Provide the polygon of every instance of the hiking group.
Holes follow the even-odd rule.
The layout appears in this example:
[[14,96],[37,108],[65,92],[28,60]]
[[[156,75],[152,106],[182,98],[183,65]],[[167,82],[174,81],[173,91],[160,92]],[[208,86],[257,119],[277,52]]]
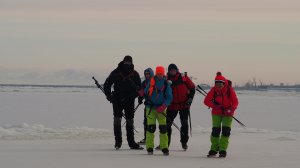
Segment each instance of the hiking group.
[[[199,85],[197,87],[185,72],[183,75],[175,64],[170,64],[166,73],[164,66],[157,66],[154,72],[151,68],[147,68],[144,72],[145,81],[141,81],[139,73],[135,71],[132,57],[128,55],[118,64],[116,69],[112,71],[106,80],[102,89],[105,94],[108,101],[112,103],[113,107],[113,121],[115,141],[115,149],[120,149],[122,145],[122,116],[126,121],[126,131],[127,141],[130,149],[139,150],[145,149],[141,145],[145,144],[148,154],[152,156],[154,149],[161,150],[164,155],[169,155],[169,150],[171,139],[173,124],[180,132],[180,142],[182,147],[185,152],[188,148],[189,134],[189,129],[191,129],[191,119],[190,110],[196,90],[205,95],[204,104],[212,109],[212,121],[211,146],[207,156],[210,157],[216,157],[218,153],[220,157],[226,157],[231,129],[232,120],[238,105],[238,100],[235,92],[231,85],[231,81],[227,80],[219,71],[215,78],[215,84],[208,93],[202,92],[198,89]],[[134,134],[135,129],[134,125],[135,107],[135,99],[138,98],[138,106],[144,103],[144,139],[138,143],[135,141]],[[160,144],[155,149],[154,142],[157,119],[158,125]],[[173,122],[179,113],[181,129]],[[100,87],[97,81],[97,86]]]

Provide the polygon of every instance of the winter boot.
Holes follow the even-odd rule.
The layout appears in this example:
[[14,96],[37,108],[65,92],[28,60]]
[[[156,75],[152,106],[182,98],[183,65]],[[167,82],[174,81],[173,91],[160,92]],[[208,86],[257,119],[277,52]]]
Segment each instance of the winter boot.
[[117,142],[116,140],[115,145],[115,149],[118,150],[121,148],[122,144],[122,142],[121,141]]
[[227,154],[227,152],[225,151],[220,151],[219,153],[219,157],[222,158],[226,158]]
[[209,158],[216,157],[217,153],[216,151],[210,150],[207,156]]
[[153,148],[149,148],[147,149],[148,155],[153,155]]
[[165,149],[162,149],[163,154],[166,156],[170,155],[169,154],[169,152],[168,148],[163,148]]
[[140,146],[140,145],[136,143],[133,143],[129,145],[130,149],[135,150],[143,150],[144,148]]
[[185,143],[182,143],[182,147],[184,151],[187,151],[188,147],[189,146]]
[[117,150],[121,148],[122,144],[122,138],[121,123],[121,119],[122,118],[114,117],[114,128],[115,144],[115,149]]

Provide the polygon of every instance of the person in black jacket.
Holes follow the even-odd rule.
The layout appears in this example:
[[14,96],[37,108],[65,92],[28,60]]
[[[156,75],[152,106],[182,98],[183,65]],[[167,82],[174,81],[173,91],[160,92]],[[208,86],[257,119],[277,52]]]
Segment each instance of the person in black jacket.
[[[114,70],[111,73],[104,83],[104,87],[105,93],[107,100],[111,102],[113,105],[114,125],[115,147],[118,150],[122,145],[122,140],[121,121],[123,116],[126,120],[126,124],[127,138],[128,144],[131,149],[144,149],[140,145],[135,142],[134,135],[134,115],[135,99],[138,95],[137,90],[141,89],[141,81],[139,73],[136,71],[134,69],[133,61],[131,56],[127,55],[118,65],[118,67]],[[113,84],[114,92],[111,91],[112,86]],[[142,100],[142,98],[139,98],[139,104]]]

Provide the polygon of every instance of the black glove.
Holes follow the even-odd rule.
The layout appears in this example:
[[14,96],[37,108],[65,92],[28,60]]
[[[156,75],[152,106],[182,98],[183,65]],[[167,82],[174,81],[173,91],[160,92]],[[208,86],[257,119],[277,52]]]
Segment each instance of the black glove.
[[141,97],[138,97],[138,102],[139,104],[143,104],[143,99],[145,98]]
[[187,103],[185,104],[190,106],[192,104],[193,100],[193,98],[189,98],[186,102]]

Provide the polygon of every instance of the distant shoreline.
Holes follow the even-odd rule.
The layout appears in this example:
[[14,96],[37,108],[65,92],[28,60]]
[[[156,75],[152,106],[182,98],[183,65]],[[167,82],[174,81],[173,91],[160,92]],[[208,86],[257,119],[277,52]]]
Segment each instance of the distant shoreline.
[[89,85],[58,85],[52,84],[54,85],[50,84],[0,84],[0,87],[41,87],[45,88],[49,87],[54,88],[94,88],[97,86]]
[[[30,87],[49,88],[96,88],[96,86],[90,85],[65,85],[47,84],[0,84],[0,87]],[[295,91],[300,92],[300,85],[292,85],[290,86],[265,86],[261,87],[261,86],[249,88],[243,87],[233,87],[238,91],[244,91],[242,90],[249,91],[267,91],[271,90],[280,91]],[[207,85],[203,85],[205,90],[209,90],[211,86]]]

